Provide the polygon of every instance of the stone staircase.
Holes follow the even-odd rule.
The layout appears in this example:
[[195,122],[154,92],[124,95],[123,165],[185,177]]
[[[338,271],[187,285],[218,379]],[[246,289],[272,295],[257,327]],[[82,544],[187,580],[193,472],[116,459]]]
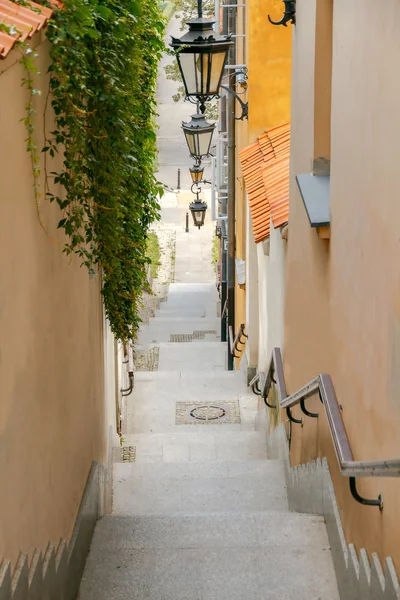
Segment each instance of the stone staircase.
[[215,316],[216,297],[214,284],[171,284],[168,297],[141,333],[141,345],[158,343],[160,349],[158,372],[135,372],[135,390],[129,398],[124,444],[135,449],[136,462],[115,462],[114,467],[113,512],[98,522],[80,591],[80,600],[335,600],[339,598],[324,521],[319,517],[289,512],[282,461],[268,459],[265,435],[255,430],[257,399],[246,390],[241,373],[226,371],[226,344],[222,344],[216,334],[208,333],[203,341],[170,342],[170,335],[192,335],[194,331],[220,331]]

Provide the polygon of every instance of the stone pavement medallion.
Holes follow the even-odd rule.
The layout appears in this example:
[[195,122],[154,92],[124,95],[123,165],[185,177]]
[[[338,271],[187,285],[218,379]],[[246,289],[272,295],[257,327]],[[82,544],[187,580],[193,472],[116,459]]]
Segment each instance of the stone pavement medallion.
[[240,410],[238,401],[228,401],[224,402],[176,402],[176,425],[191,424],[199,425],[202,424],[240,424]]

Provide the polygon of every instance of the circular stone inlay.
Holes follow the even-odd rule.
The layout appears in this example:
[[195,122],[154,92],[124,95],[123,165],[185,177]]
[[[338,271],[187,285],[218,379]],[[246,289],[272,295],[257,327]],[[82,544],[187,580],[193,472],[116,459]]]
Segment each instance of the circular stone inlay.
[[190,411],[190,415],[195,418],[203,421],[216,420],[225,416],[226,412],[222,407],[214,406],[201,406],[197,407]]

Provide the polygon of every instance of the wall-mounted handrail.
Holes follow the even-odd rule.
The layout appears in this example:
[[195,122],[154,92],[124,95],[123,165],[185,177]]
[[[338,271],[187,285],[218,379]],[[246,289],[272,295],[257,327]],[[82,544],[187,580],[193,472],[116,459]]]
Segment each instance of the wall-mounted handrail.
[[245,328],[245,324],[240,324],[239,329],[235,337],[233,335],[233,330],[232,326],[229,326],[229,335],[230,351],[234,358],[241,358],[235,354],[236,351],[242,353],[243,349],[238,348],[238,344],[245,345],[245,342],[242,342],[241,339],[243,337],[247,339],[248,337],[244,332]]
[[228,303],[227,298],[224,304],[223,310],[221,314],[221,318],[222,320],[225,316],[227,309],[227,301]]
[[128,371],[129,387],[125,389],[121,387],[121,393],[122,397],[128,396],[132,393],[134,385],[134,370],[133,349],[130,343],[128,350],[128,357],[124,364],[128,364]]
[[314,394],[318,393],[328,419],[329,427],[341,474],[350,478],[350,490],[354,498],[362,504],[376,506],[383,509],[383,501],[380,494],[377,499],[370,500],[362,498],[357,491],[355,477],[400,477],[400,459],[396,459],[369,461],[355,461],[353,455],[343,419],[341,409],[337,399],[332,381],[329,374],[320,374],[301,388],[291,395],[287,394],[280,348],[274,348],[271,357],[266,373],[260,372],[252,379],[249,385],[255,394],[262,396],[266,404],[272,408],[277,408],[267,402],[267,398],[273,382],[277,389],[279,406],[287,411],[289,420],[296,423],[302,423],[302,419],[295,419],[291,414],[291,409],[299,404],[304,415],[318,418],[318,413],[309,413],[305,407],[305,400]]

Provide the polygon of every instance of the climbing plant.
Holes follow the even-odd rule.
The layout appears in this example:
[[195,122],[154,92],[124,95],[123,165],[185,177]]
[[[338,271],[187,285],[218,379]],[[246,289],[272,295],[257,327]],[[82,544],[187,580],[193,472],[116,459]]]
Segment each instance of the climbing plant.
[[[41,196],[39,178],[41,174],[39,164],[40,160],[39,151],[35,137],[34,118],[35,112],[33,99],[35,95],[41,95],[41,90],[37,89],[34,82],[34,78],[38,73],[38,69],[35,60],[38,55],[36,51],[32,49],[26,41],[18,40],[15,47],[20,51],[21,55],[20,62],[24,69],[24,75],[22,79],[21,85],[27,89],[28,95],[25,105],[25,116],[21,119],[24,123],[27,136],[25,140],[26,145],[26,149],[29,155],[33,180],[33,187],[38,219],[43,229],[47,233],[42,220],[40,212],[40,202]],[[10,36],[23,33],[14,25],[10,25],[0,21],[0,31]],[[15,0],[16,3],[31,8],[25,0]],[[39,12],[38,7],[32,7],[33,11]]]
[[[149,225],[158,215],[159,205],[157,199],[163,188],[153,175],[156,154],[155,115],[155,92],[158,63],[164,49],[163,40],[164,25],[156,2],[144,0],[67,0],[48,25],[47,36],[51,43],[50,86],[47,107],[52,106],[56,124],[43,149],[45,153],[46,194],[50,201],[57,203],[62,212],[59,224],[69,238],[63,252],[77,255],[93,275],[98,264],[102,274],[102,291],[107,316],[114,334],[124,342],[134,338],[139,322],[138,303],[145,280],[146,240]],[[51,159],[57,154],[62,154],[62,170],[51,172]]]

